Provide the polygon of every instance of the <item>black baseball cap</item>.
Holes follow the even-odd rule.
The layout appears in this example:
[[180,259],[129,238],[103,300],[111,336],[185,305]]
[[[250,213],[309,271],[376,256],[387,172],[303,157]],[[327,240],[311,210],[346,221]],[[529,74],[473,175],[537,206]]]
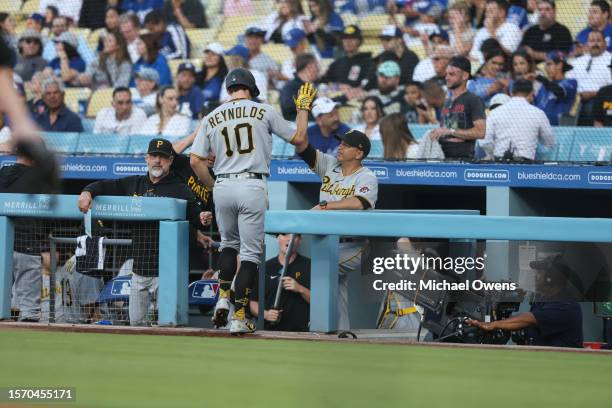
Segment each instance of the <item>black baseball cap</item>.
[[364,152],[364,159],[369,153],[371,148],[371,144],[369,139],[364,133],[357,130],[351,130],[344,134],[345,135],[336,136],[339,140],[352,147],[356,147]]
[[174,155],[174,151],[173,149],[172,144],[169,140],[161,138],[155,138],[150,141],[148,149],[147,154],[161,154],[169,157]]
[[341,37],[344,38],[356,38],[361,39],[363,38],[361,30],[358,25],[350,24],[352,25],[347,25],[342,32]]
[[196,72],[196,68],[193,63],[189,62],[184,62],[179,65],[177,70],[177,74],[181,73],[183,71],[189,71],[193,73],[195,76]]
[[469,60],[465,57],[461,56],[455,56],[450,59],[448,66],[452,66],[460,69],[469,74],[471,79],[471,73],[471,64]]

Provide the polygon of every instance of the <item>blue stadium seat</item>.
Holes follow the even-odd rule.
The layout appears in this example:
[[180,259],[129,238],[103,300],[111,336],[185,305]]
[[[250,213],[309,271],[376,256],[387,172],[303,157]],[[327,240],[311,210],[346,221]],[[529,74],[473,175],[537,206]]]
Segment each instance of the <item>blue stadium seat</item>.
[[384,151],[382,142],[381,138],[376,140],[372,140],[371,143],[371,149],[369,154],[368,155],[368,159],[382,159],[384,156]]
[[[553,132],[555,139],[555,145],[550,154],[550,160],[553,160],[562,162],[571,161],[572,150],[574,146],[574,136],[577,128],[571,127],[554,127]],[[545,157],[543,160],[547,160]]]
[[86,119],[82,119],[82,124],[84,129],[84,133],[93,133],[95,123],[95,119],[88,119],[84,118]]
[[47,145],[50,149],[58,153],[69,154],[73,154],[76,150],[79,137],[79,133],[51,132],[44,132],[44,138]]
[[424,135],[426,133],[430,130],[439,126],[434,125],[411,124],[409,124],[409,125],[409,129],[410,129],[413,136],[416,140],[420,140]]
[[130,135],[129,138],[129,144],[127,150],[127,154],[138,155],[142,155],[146,153],[148,149],[148,145],[151,139],[152,139],[156,136],[150,135]]
[[273,136],[272,151],[272,157],[290,157],[294,155],[295,151],[294,146],[286,142],[279,137]]
[[577,128],[574,138],[574,145],[571,156],[571,161],[582,162],[610,161],[612,156],[612,141],[610,137],[610,130],[602,128]]
[[128,136],[122,136],[115,134],[104,134],[82,133],[80,136],[76,151],[77,153],[88,154],[114,154],[118,155],[125,154],[128,148],[129,138]]

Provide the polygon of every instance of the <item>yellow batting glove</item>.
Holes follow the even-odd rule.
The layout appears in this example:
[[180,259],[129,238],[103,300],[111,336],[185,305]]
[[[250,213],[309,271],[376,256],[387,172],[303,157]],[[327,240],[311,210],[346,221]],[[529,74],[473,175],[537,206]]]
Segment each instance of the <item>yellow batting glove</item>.
[[297,110],[303,110],[310,111],[313,103],[315,99],[317,91],[311,83],[304,83],[300,88],[298,92],[297,98],[294,98],[295,105]]

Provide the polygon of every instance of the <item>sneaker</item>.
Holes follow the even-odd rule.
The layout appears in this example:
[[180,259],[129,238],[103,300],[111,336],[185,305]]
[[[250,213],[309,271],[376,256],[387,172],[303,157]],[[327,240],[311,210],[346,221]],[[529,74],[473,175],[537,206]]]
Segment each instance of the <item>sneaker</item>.
[[238,335],[248,333],[253,333],[256,329],[256,324],[246,319],[242,320],[236,319],[232,319],[230,325],[230,334],[234,335]]
[[212,321],[215,328],[222,328],[226,326],[228,322],[228,318],[230,306],[229,298],[225,297],[220,297],[217,302],[213,314]]

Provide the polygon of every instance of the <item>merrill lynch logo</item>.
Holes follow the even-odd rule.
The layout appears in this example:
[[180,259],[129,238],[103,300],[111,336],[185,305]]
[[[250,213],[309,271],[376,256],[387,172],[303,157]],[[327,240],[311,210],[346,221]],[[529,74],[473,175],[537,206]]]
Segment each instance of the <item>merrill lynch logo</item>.
[[48,196],[39,196],[34,199],[22,201],[5,201],[3,207],[4,211],[13,214],[41,214],[50,211],[51,207],[51,198]]
[[96,215],[111,215],[115,216],[119,214],[138,214],[142,213],[143,208],[142,197],[132,197],[132,198],[129,204],[95,204],[95,209]]

